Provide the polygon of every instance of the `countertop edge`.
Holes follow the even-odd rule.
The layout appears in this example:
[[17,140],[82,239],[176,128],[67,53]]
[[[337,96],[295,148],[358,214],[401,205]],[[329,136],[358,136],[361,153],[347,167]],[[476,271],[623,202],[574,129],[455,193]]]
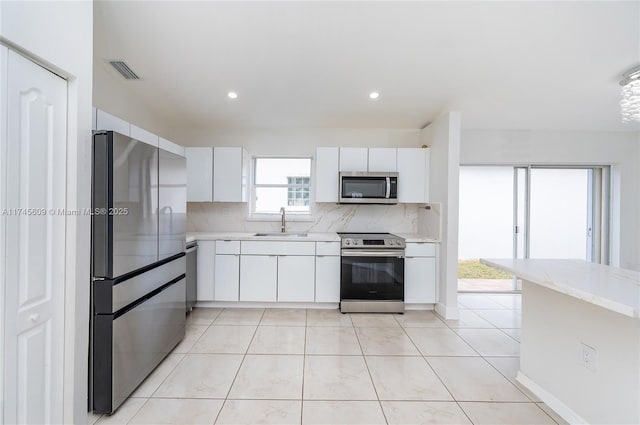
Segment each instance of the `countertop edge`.
[[634,319],[640,319],[640,309],[637,309],[630,305],[622,304],[614,300],[571,286],[547,280],[542,276],[538,276],[517,267],[511,267],[507,265],[499,263],[497,259],[480,259],[481,263],[513,274],[525,280],[546,288],[575,298]]

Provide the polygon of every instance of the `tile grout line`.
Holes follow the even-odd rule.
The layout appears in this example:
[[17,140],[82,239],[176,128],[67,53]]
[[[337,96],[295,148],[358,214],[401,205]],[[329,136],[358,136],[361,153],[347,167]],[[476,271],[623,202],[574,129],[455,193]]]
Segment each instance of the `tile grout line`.
[[306,359],[307,355],[306,351],[308,319],[308,309],[305,309],[305,323],[304,330],[305,328],[304,336],[303,355],[302,376],[302,380],[300,402],[300,424],[302,425],[303,421],[304,405],[304,385],[305,377]]
[[[450,395],[452,399],[463,413],[469,420],[472,425],[473,422],[456,399],[444,382],[431,365],[420,350],[407,332],[405,328],[401,326],[405,334],[416,348],[421,355],[421,357],[423,360],[432,371],[437,378],[445,389]],[[466,341],[462,340],[468,345],[470,345]],[[446,322],[443,323],[448,326]],[[453,331],[450,327],[449,329]]]
[[[198,337],[194,342],[193,346],[185,353],[173,353],[173,350],[164,358],[161,364],[165,361],[168,356],[174,354],[182,354],[182,358],[178,361],[156,388],[150,395],[148,399],[154,398],[153,396],[170,376],[176,368],[180,365],[195,346],[197,343],[213,324],[218,317],[224,310],[223,308],[212,320],[210,324],[207,327]],[[180,343],[175,346],[177,347]],[[190,312],[193,313],[193,310]],[[185,336],[186,338],[186,331]]]
[[[126,424],[130,424],[137,415],[142,409],[151,399],[150,397],[148,398],[146,398],[145,402],[140,405],[140,406],[126,423]],[[126,399],[129,400],[130,398]],[[103,416],[104,418],[104,415]],[[102,420],[102,417],[101,418]]]
[[[374,381],[373,380],[372,376],[362,345],[358,334],[357,329],[354,324],[354,332],[356,336],[357,341],[361,351],[363,360],[367,369],[368,374],[373,388],[384,419],[386,424],[388,425],[389,423],[381,401]],[[350,314],[350,318],[353,325],[353,321]]]
[[222,404],[215,418],[214,417],[213,425],[217,422],[223,409],[228,401],[229,395],[245,360],[249,349],[254,339],[260,325],[260,323],[263,319],[266,311],[264,308],[260,318],[259,319],[253,334],[250,341],[246,348],[241,362],[236,372]]

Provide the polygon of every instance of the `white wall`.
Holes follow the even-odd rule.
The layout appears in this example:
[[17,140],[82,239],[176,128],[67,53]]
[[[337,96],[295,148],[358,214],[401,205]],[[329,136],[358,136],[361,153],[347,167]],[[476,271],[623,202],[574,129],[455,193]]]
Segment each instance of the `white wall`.
[[576,165],[612,165],[612,223],[610,231],[611,239],[611,264],[620,267],[640,271],[640,132],[567,132],[466,130],[462,132],[460,158],[461,164],[553,164]]
[[171,140],[169,136],[170,130],[163,118],[156,114],[136,95],[132,91],[135,85],[143,82],[126,80],[106,62],[96,58],[94,62],[93,75],[93,106],[127,121],[155,134]]
[[[534,385],[529,387],[544,401],[571,423],[612,424],[640,424],[640,363],[638,359],[640,351],[640,321],[527,281],[523,285],[522,323],[527,325],[526,338],[521,342],[520,373],[525,376],[525,385],[532,381]],[[582,343],[596,349],[596,359],[593,371],[582,364]]]
[[[91,117],[92,75],[93,3],[89,1],[71,2],[31,2],[3,0],[0,4],[0,33],[3,41],[53,69],[68,80],[67,210],[90,207],[91,154]],[[65,320],[64,407],[64,423],[85,423],[87,419],[87,370],[89,322],[89,282],[90,216],[68,216],[66,226],[66,260]]]
[[[431,148],[430,161],[430,202],[438,203],[438,212],[440,216],[441,234],[439,272],[439,299],[435,309],[447,319],[458,319],[457,298],[458,227],[459,156],[460,152],[460,112],[448,112],[443,114],[435,121],[421,131],[421,144],[426,144]],[[424,215],[433,214],[437,212],[425,211]]]
[[176,143],[186,146],[244,146],[251,155],[267,155],[314,156],[316,147],[348,146],[367,147],[420,147],[420,130],[414,129],[365,129],[333,128],[281,129],[210,129],[173,128],[169,138]]

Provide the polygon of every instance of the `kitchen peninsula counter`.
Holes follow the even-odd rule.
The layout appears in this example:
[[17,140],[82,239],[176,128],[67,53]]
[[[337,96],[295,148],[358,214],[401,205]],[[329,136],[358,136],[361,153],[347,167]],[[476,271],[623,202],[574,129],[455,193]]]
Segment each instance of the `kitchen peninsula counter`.
[[578,260],[528,259],[481,259],[482,263],[511,273],[522,279],[522,331],[518,380],[570,423],[627,424],[640,424],[640,273]]

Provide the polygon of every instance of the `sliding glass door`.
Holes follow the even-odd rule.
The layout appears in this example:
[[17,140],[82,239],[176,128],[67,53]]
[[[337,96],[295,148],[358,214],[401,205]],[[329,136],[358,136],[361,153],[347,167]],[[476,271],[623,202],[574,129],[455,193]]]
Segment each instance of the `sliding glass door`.
[[461,166],[460,177],[459,252],[459,291],[506,291],[519,289],[518,281],[507,275],[496,273],[480,264],[478,258],[573,258],[608,264],[608,202],[609,167],[595,167],[545,166],[529,165],[525,166]]

